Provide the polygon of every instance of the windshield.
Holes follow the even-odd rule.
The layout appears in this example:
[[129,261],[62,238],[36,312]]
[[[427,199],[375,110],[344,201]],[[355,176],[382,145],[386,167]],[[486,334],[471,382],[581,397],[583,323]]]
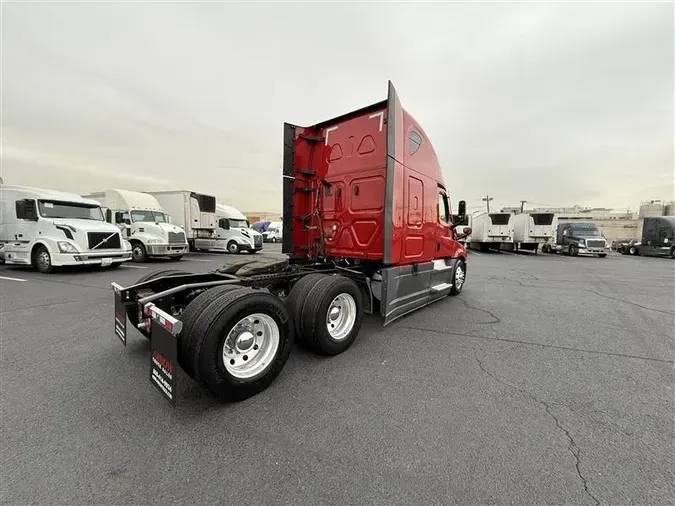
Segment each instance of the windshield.
[[600,236],[600,232],[595,228],[583,228],[573,227],[571,230],[571,235],[576,236],[586,237],[589,236]]
[[131,217],[133,222],[160,222],[165,223],[166,221],[164,213],[156,211],[151,211],[131,211]]
[[269,233],[277,233],[280,231],[276,228],[270,228],[266,231]]
[[44,218],[84,219],[88,220],[103,221],[103,214],[100,207],[87,204],[45,200],[38,200],[39,214]]
[[247,222],[246,220],[234,219],[229,219],[231,229],[232,228],[248,228]]

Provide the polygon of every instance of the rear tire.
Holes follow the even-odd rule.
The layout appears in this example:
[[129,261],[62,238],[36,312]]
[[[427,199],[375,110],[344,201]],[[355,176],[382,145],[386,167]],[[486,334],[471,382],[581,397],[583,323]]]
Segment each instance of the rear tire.
[[305,301],[309,292],[316,284],[320,280],[328,276],[326,274],[314,273],[302,277],[294,284],[285,302],[287,308],[292,317],[296,334],[299,340],[302,340],[300,322]]
[[177,261],[181,260],[181,259],[183,255],[176,255],[178,256],[174,256],[170,257],[170,260],[173,261]]
[[52,273],[53,267],[50,254],[45,246],[38,246],[33,255],[33,265],[40,273],[47,274]]
[[[178,275],[189,274],[188,272],[171,269],[162,269],[164,270],[159,270],[146,274],[137,280],[135,284],[139,284],[148,281],[161,277],[169,275]],[[137,312],[136,313],[137,306],[135,305],[127,308],[127,317],[129,321],[142,335],[148,339],[150,339],[150,334],[147,330],[138,328],[139,318]]]
[[198,339],[193,329],[199,317],[213,301],[217,299],[223,294],[242,288],[240,285],[230,284],[211,288],[200,294],[191,301],[186,307],[181,317],[183,329],[178,340],[178,363],[187,375],[195,379],[195,364],[196,358],[193,354],[196,339]]
[[569,249],[569,255],[572,256],[577,256],[578,254],[578,249],[574,246],[570,246]]
[[607,254],[598,254],[598,257],[601,258],[606,258],[607,256]]
[[189,350],[196,359],[195,363],[196,379],[218,399],[236,401],[246,399],[266,389],[280,373],[288,359],[293,343],[293,325],[290,315],[281,300],[272,294],[248,288],[242,288],[222,294],[200,313],[193,328],[194,339]]
[[355,282],[344,276],[337,275],[324,277],[311,287],[303,304],[299,329],[303,343],[316,353],[324,355],[336,355],[343,352],[351,346],[359,332],[363,315],[363,304],[361,292]]

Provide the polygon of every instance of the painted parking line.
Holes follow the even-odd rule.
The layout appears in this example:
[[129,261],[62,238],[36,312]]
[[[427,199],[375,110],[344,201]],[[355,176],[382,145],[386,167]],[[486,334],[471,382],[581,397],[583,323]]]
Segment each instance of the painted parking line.
[[479,253],[473,250],[469,249],[467,249],[468,252],[475,255],[480,256],[481,256],[481,253]]
[[9,277],[1,276],[0,275],[0,279],[5,280],[21,282],[24,282],[28,281],[26,279]]
[[200,259],[186,258],[185,260],[189,261],[198,262],[212,262],[212,260],[206,259]]
[[146,269],[149,267],[144,266],[126,265],[125,265],[121,267],[123,267],[124,268],[141,269]]

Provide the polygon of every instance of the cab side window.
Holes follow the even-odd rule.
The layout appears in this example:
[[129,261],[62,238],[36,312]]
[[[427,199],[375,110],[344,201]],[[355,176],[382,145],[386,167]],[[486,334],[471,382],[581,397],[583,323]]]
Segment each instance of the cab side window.
[[420,135],[416,131],[411,131],[409,135],[409,146],[408,155],[412,155],[417,152],[421,145],[422,139]]
[[439,192],[438,201],[438,217],[439,221],[443,224],[449,224],[449,209],[447,197],[444,192]]

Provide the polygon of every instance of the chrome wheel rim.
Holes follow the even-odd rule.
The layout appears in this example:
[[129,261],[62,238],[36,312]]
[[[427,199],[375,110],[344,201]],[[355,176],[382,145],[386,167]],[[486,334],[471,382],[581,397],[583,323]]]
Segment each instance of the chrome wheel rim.
[[345,339],[352,330],[356,321],[357,310],[356,309],[356,303],[353,297],[347,293],[342,293],[335,297],[329,307],[326,316],[326,323],[327,329],[331,338],[337,341]]
[[133,247],[132,254],[134,260],[139,260],[141,259],[143,255],[142,252],[141,247],[137,245]]
[[461,289],[465,280],[465,273],[461,265],[458,265],[456,269],[455,278],[455,286],[457,290]]
[[231,253],[235,253],[237,250],[237,245],[234,243],[232,243],[229,248],[229,252]]
[[38,266],[42,269],[48,269],[50,266],[50,260],[49,253],[46,251],[41,251],[37,256],[36,261],[37,259]]
[[243,318],[234,325],[225,338],[222,353],[222,358],[224,366],[231,375],[240,379],[250,379],[263,373],[272,363],[280,344],[280,330],[276,322],[271,316],[260,313],[255,313]]

